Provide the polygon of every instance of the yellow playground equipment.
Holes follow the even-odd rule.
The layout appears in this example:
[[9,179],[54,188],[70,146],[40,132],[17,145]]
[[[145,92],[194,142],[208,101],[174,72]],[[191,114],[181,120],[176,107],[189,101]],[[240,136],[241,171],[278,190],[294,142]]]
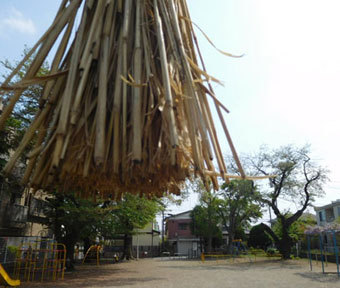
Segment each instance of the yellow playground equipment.
[[87,251],[82,262],[82,264],[84,264],[87,258],[88,260],[91,259],[91,260],[95,259],[96,261],[97,266],[101,265],[100,264],[100,252],[102,248],[100,245],[91,245],[89,249]]
[[11,287],[15,287],[20,285],[20,280],[13,280],[7,273],[1,264],[0,265],[0,286]]
[[66,260],[66,248],[64,244],[57,243],[53,240],[48,240],[44,239],[31,242],[24,243],[18,248],[14,270],[14,275],[17,279],[21,279],[27,282],[39,280],[42,282],[45,280],[51,280],[55,281],[59,279],[64,280],[64,275]]

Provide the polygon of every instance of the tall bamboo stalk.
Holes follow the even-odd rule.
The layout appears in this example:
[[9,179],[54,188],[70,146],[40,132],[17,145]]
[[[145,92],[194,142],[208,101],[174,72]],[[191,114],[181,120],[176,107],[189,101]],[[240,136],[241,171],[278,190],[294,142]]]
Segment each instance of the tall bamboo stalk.
[[[186,178],[200,176],[205,184],[210,177],[215,189],[219,188],[217,176],[227,179],[231,177],[227,172],[208,101],[207,94],[213,99],[221,123],[242,177],[245,176],[224,120],[221,109],[228,111],[214,94],[210,81],[219,81],[207,73],[191,23],[185,0],[102,0],[63,0],[56,17],[51,26],[0,88],[2,94],[12,91],[13,95],[0,116],[0,127],[4,125],[24,91],[29,85],[43,85],[43,92],[39,99],[39,107],[34,119],[4,169],[7,174],[14,170],[19,158],[31,143],[36,143],[28,154],[29,161],[22,182],[36,189],[51,189],[57,186],[62,190],[82,190],[81,197],[96,198],[96,194],[105,197],[110,194],[118,199],[126,192],[148,196],[155,195],[160,197],[165,193],[178,194]],[[48,54],[57,45],[49,74],[40,78],[37,74]],[[22,81],[11,85],[13,78],[31,56],[32,61]],[[80,14],[80,23],[76,28],[75,21]],[[198,63],[198,58],[202,64],[203,70]]]
[[142,157],[142,135],[141,118],[142,93],[140,85],[142,84],[141,80],[142,72],[142,61],[143,53],[142,55],[141,34],[141,0],[136,0],[135,23],[135,42],[133,68],[133,72],[134,80],[136,85],[133,89],[132,110],[133,143],[132,144],[132,160],[136,162],[140,162]]

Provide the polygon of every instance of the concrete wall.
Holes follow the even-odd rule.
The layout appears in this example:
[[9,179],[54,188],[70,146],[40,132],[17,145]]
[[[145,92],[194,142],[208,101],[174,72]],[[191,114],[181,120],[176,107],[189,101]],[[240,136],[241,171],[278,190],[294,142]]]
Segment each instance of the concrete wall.
[[[155,246],[159,246],[161,241],[160,234],[155,231],[153,223],[149,223],[142,229],[135,229],[135,235],[133,235],[132,244],[133,246],[137,246],[137,244],[141,246],[151,246],[151,245]],[[152,235],[152,231],[154,231],[153,233]]]

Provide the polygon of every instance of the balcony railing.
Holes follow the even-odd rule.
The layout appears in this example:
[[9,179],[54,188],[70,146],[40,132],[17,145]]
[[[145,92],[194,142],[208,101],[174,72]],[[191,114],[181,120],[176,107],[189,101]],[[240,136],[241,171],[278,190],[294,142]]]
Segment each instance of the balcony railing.
[[28,212],[28,208],[29,207],[16,204],[8,204],[6,208],[6,220],[7,227],[15,227],[24,225],[27,221]]
[[47,216],[43,213],[46,211],[47,204],[46,201],[32,197],[31,200],[29,210],[29,216],[32,216],[45,218]]

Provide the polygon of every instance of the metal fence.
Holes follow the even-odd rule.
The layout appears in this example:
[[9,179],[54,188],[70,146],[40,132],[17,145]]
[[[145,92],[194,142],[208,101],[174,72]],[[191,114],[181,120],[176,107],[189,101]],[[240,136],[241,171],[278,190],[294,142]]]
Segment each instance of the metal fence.
[[45,238],[41,237],[0,237],[0,264],[5,264],[14,263],[16,259],[16,254],[18,250],[22,245],[24,243],[32,242],[37,241],[43,243],[44,243],[43,239]]
[[187,253],[174,253],[166,252],[162,252],[160,256],[161,256],[162,260],[186,260],[195,259],[199,259],[201,255],[201,253],[199,250],[195,249],[188,249]]

